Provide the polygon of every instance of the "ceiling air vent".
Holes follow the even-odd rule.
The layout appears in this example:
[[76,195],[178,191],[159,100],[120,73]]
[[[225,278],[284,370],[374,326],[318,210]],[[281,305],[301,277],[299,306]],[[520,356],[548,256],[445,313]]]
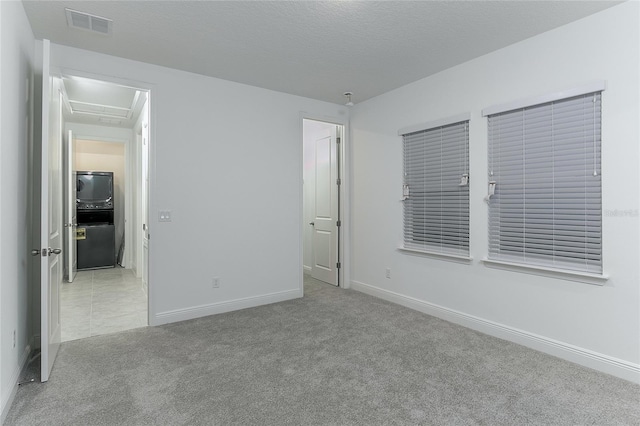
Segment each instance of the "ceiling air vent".
[[112,28],[112,20],[94,15],[66,8],[65,10],[67,19],[68,26],[74,28],[85,30],[105,35],[110,35]]

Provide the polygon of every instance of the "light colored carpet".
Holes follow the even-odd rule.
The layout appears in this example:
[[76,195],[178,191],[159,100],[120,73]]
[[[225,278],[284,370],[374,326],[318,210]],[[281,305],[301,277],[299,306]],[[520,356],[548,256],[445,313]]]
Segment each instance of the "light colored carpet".
[[341,290],[306,279],[305,298],[158,327],[151,327],[63,343],[48,384],[32,383],[20,388],[5,425],[445,425],[640,425],[640,386],[353,291]]

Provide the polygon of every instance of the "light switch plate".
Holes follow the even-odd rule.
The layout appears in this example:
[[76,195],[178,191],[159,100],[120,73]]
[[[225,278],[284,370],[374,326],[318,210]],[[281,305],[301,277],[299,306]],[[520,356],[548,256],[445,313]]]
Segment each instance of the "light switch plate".
[[162,210],[160,211],[159,212],[158,221],[161,222],[171,222],[171,211],[169,210]]

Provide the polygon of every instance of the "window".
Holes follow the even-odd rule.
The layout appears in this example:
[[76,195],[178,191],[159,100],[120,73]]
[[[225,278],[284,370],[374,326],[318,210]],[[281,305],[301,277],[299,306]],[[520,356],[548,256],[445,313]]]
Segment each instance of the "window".
[[488,115],[489,170],[490,194],[488,198],[489,208],[489,260],[494,260],[582,273],[602,274],[601,201],[600,153],[601,147],[601,90],[510,110],[483,114]]
[[[440,254],[469,257],[469,194],[468,119],[457,121],[453,118],[448,120],[444,120],[445,124],[416,126],[399,132],[403,137],[404,168],[404,249]],[[416,127],[424,129],[415,131]]]

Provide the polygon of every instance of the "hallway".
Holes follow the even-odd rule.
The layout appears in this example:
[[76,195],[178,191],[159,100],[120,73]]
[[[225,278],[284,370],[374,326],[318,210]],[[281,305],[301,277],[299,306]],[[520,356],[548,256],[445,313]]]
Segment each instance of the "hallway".
[[79,271],[73,283],[63,283],[61,290],[61,306],[62,340],[64,342],[94,336],[113,333],[136,328],[147,326],[147,294],[146,289],[141,279],[136,278],[132,270],[117,267],[110,269]]

